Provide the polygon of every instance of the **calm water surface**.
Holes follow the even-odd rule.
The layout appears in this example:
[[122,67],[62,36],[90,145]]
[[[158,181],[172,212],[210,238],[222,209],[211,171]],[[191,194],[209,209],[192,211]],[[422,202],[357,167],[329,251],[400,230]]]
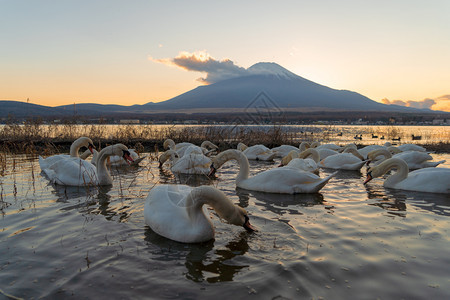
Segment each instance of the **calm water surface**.
[[[50,185],[42,174],[36,157],[6,155],[7,168],[0,178],[1,211],[0,224],[0,299],[6,298],[5,294],[26,299],[212,299],[319,299],[450,299],[450,234],[450,200],[448,195],[388,190],[382,186],[383,179],[377,178],[364,187],[365,167],[360,171],[340,171],[317,195],[274,195],[235,189],[234,179],[238,169],[234,162],[228,162],[218,171],[216,180],[192,176],[174,176],[167,169],[160,171],[156,162],[147,158],[138,168],[113,169],[114,186],[103,188],[66,188]],[[161,183],[199,185],[213,185],[224,191],[234,202],[247,209],[257,232],[249,234],[242,228],[223,223],[211,212],[216,231],[216,240],[200,244],[181,244],[158,236],[144,224],[143,210],[145,198],[152,187]],[[251,162],[252,174],[274,167],[279,163]],[[447,159],[443,167],[450,168],[450,154],[432,154],[435,160]],[[325,177],[332,170],[321,170],[320,176]]]

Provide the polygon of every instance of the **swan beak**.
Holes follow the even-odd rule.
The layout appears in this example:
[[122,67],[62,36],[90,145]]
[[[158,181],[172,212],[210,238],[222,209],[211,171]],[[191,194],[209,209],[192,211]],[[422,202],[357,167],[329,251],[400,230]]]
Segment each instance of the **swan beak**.
[[366,184],[374,178],[372,176],[370,171],[369,173],[368,171],[367,176],[363,184],[365,185]]
[[284,166],[281,162],[279,166],[278,164],[278,167],[283,167]]
[[249,232],[253,232],[257,230],[250,224],[249,219],[246,215],[245,222],[243,225],[243,227]]
[[88,148],[92,155],[93,154],[94,154],[93,150],[95,149],[95,146],[91,144],[90,145],[89,143]]
[[123,157],[128,164],[131,164],[133,162],[135,161],[131,158],[129,151],[128,153],[128,151],[124,151]]
[[216,172],[216,168],[212,165],[211,164],[209,175],[208,173],[209,178],[210,176],[214,176]]

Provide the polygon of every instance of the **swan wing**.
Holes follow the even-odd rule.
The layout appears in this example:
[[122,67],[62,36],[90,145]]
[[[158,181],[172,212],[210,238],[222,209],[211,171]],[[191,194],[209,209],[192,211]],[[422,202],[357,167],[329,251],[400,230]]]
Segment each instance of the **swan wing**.
[[98,185],[98,178],[96,168],[95,166],[88,162],[79,158],[70,158],[68,159],[61,159],[57,161],[50,166],[46,169],[44,169],[44,173],[47,175],[51,182],[56,184],[70,186]]
[[210,171],[211,159],[201,154],[191,153],[193,154],[186,155],[182,157],[174,163],[171,169],[173,172],[185,174],[208,174]]
[[262,172],[239,183],[239,187],[250,190],[252,190],[273,193],[284,193],[288,194],[303,193],[314,193],[321,189],[328,181],[331,177],[323,179],[312,173],[303,171],[289,167],[281,167],[272,169]]
[[197,213],[198,217],[189,218],[186,208],[186,198],[192,190],[191,187],[183,185],[161,185],[153,187],[147,197],[144,208],[144,216],[146,224],[154,231],[160,235],[176,241],[192,243],[210,240],[214,237],[214,230],[212,226],[204,216],[204,211],[202,207]]
[[43,170],[47,168],[54,163],[62,159],[66,159],[70,158],[70,155],[62,154],[58,154],[60,155],[55,155],[45,158],[45,159],[40,156],[39,157],[39,164],[41,168],[41,170]]
[[365,161],[363,161],[358,158],[354,155],[350,153],[340,153],[338,154],[332,155],[327,157],[321,161],[319,162],[319,166],[325,168],[337,169],[352,170],[358,170],[364,165]]
[[414,171],[413,171],[408,174],[407,178],[391,186],[386,186],[392,188],[423,192],[442,193],[450,194],[450,169],[444,168],[426,168]]

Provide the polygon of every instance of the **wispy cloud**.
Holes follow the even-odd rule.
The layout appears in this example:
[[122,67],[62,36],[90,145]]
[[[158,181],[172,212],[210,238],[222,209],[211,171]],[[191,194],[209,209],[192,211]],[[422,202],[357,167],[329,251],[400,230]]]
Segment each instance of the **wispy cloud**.
[[214,58],[208,53],[205,51],[198,51],[193,53],[185,52],[180,52],[179,55],[174,58],[170,58],[156,59],[150,56],[149,59],[155,62],[162,63],[167,65],[179,67],[185,70],[206,73],[206,77],[202,77],[197,80],[207,84],[214,83],[223,80],[246,75],[247,71],[245,68],[237,66],[234,62],[228,59],[218,60]]
[[445,111],[450,111],[450,95],[445,95],[435,98],[427,98],[421,101],[403,100],[396,100],[382,99],[382,103],[386,104],[390,104],[403,106],[422,109],[440,110]]

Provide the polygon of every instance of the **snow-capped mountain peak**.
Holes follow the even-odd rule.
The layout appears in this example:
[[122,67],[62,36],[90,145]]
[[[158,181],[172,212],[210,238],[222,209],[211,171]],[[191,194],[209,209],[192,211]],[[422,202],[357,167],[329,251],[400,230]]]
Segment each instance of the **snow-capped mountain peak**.
[[260,62],[253,65],[246,70],[252,75],[274,75],[279,78],[282,79],[297,79],[300,77],[299,76],[291,72],[279,65],[275,63],[271,62]]

